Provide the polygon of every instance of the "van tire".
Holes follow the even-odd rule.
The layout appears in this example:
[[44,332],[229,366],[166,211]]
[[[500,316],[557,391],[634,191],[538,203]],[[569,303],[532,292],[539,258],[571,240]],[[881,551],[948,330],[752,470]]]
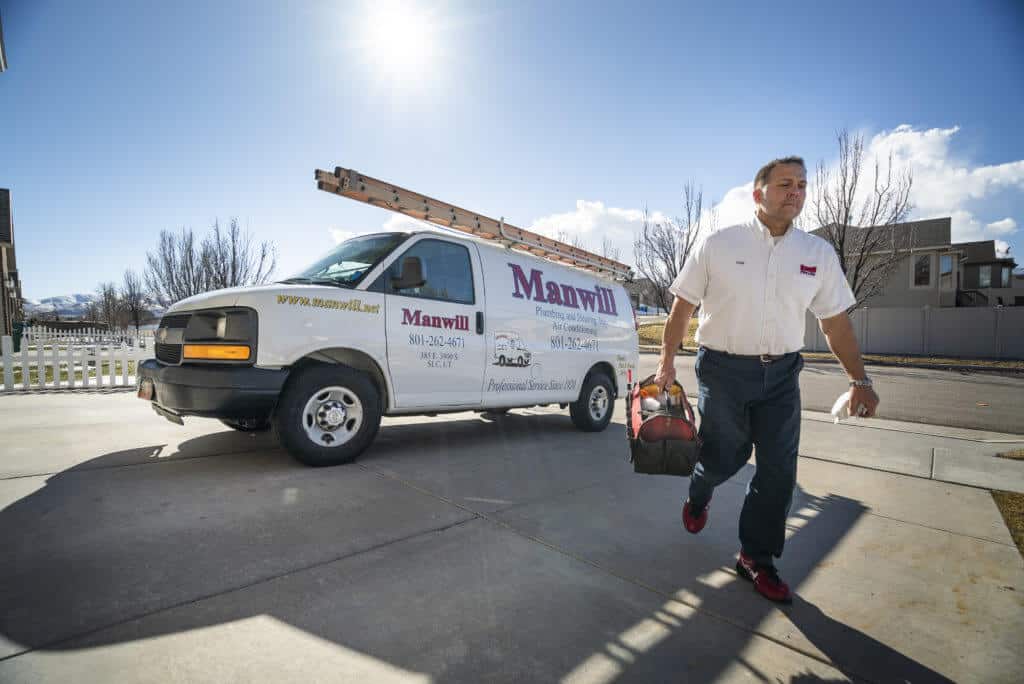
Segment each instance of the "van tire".
[[501,366],[505,366],[506,364],[506,358],[504,355],[500,355],[502,356],[499,356],[499,365]]
[[352,462],[370,445],[379,430],[381,415],[381,399],[379,390],[367,375],[346,366],[318,364],[303,367],[289,379],[278,405],[274,420],[279,441],[296,460],[314,467],[339,465]]
[[603,431],[610,422],[614,409],[614,388],[610,379],[602,372],[593,372],[585,379],[578,399],[569,405],[570,415],[572,421],[580,430],[588,432],[596,432]]
[[245,419],[219,419],[219,422],[228,427],[241,432],[247,432],[251,433],[264,432],[272,428],[272,424],[270,418],[247,418]]

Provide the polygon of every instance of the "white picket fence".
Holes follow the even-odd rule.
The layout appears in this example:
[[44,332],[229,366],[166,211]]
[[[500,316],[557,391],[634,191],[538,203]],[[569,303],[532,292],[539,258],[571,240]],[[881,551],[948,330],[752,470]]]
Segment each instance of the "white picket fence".
[[113,331],[97,328],[73,330],[62,330],[40,325],[24,327],[22,334],[22,343],[31,345],[40,344],[49,344],[55,341],[61,344],[86,345],[131,343],[137,339],[138,343],[148,347],[151,343],[153,336],[153,330],[144,330],[136,334],[134,330],[124,331]]
[[14,352],[13,339],[9,336],[0,337],[0,360],[2,364],[2,384],[0,390],[4,392],[38,389],[61,389],[113,387],[134,387],[137,364],[155,355],[152,334],[128,335],[104,331],[58,331],[37,326],[26,330],[22,337],[20,351]]

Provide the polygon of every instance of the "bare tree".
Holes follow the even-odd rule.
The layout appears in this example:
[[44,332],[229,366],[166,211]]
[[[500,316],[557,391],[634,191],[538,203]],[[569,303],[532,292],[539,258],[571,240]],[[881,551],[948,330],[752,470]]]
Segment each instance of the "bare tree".
[[188,297],[213,289],[209,283],[208,273],[191,229],[182,229],[179,235],[166,230],[161,231],[159,244],[156,253],[147,253],[147,269],[144,276],[147,289],[152,293],[159,303],[165,307]]
[[116,285],[112,282],[100,283],[97,289],[98,300],[97,307],[100,320],[107,324],[109,330],[114,331],[118,326],[118,316],[121,305],[119,299]]
[[139,329],[143,315],[147,313],[145,305],[145,291],[142,279],[133,269],[127,269],[124,274],[120,297],[121,301],[126,312],[130,323],[134,326],[137,334]]
[[202,254],[204,265],[208,271],[211,286],[214,289],[266,283],[276,266],[276,255],[274,247],[268,241],[254,245],[250,234],[241,232],[237,218],[232,218],[227,231],[222,233],[218,221],[214,224],[211,235],[204,239],[202,246]]
[[616,261],[620,261],[620,249],[613,246],[611,240],[606,236],[602,239],[601,250],[601,255],[606,258]]
[[688,181],[683,190],[683,215],[660,222],[653,222],[647,209],[644,210],[642,231],[634,243],[634,254],[638,273],[649,281],[658,305],[665,310],[670,310],[672,294],[667,290],[684,266],[704,229],[712,230],[715,222],[714,212],[704,212],[702,190],[698,189],[693,181]]
[[869,188],[864,173],[864,136],[850,134],[844,129],[836,134],[839,147],[839,163],[834,169],[829,169],[823,162],[819,162],[812,192],[810,219],[817,224],[815,233],[827,240],[835,249],[857,301],[854,309],[859,308],[879,293],[900,262],[912,253],[915,237],[912,230],[895,227],[905,221],[913,207],[909,199],[913,178],[910,168],[895,169],[891,152],[884,167],[876,156]]
[[207,291],[229,287],[263,283],[267,282],[276,265],[275,248],[268,242],[253,243],[250,235],[241,231],[237,219],[231,219],[228,231],[222,231],[217,221],[212,228],[212,232],[197,245],[193,230],[183,228],[179,234],[162,230],[157,252],[147,254],[146,286],[161,305],[168,306],[182,299]]
[[99,309],[96,302],[90,301],[86,306],[83,313],[84,320],[94,322],[98,321],[100,317],[99,313]]

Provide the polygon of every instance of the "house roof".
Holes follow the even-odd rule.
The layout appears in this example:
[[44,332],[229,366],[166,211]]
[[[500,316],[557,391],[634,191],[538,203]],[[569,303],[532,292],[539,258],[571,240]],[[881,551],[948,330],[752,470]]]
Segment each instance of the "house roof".
[[[906,222],[890,226],[860,227],[848,227],[846,237],[854,243],[871,232],[871,239],[877,241],[877,244],[887,249],[894,245],[900,250],[949,246],[951,242],[951,217]],[[809,232],[820,237],[825,237],[832,224]]]
[[975,241],[956,244],[952,246],[959,249],[965,254],[964,264],[989,264],[994,263],[1005,264],[1016,266],[1015,258],[1009,257],[996,257],[995,241],[991,240]]

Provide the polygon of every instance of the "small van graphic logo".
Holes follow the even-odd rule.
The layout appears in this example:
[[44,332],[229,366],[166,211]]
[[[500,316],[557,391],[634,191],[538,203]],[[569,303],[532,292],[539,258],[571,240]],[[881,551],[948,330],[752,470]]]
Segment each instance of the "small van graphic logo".
[[507,332],[495,332],[494,337],[493,365],[504,366],[514,366],[525,367],[531,365],[532,354],[517,332],[505,331]]

